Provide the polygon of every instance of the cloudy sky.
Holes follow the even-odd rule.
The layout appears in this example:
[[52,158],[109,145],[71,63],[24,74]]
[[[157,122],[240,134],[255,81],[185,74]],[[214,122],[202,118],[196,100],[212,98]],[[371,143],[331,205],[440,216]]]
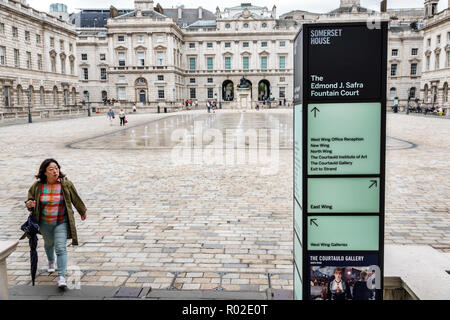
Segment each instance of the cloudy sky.
[[[181,3],[187,8],[195,8],[200,6],[213,12],[219,3],[219,8],[229,7],[238,5],[242,2],[249,2],[254,5],[263,6],[267,6],[270,10],[274,4],[277,6],[277,13],[280,14],[288,12],[292,10],[303,10],[320,13],[332,10],[339,6],[340,0],[223,0],[219,1],[201,0],[154,0],[155,5],[159,2],[163,8],[175,7]],[[69,13],[73,12],[78,8],[109,8],[110,5],[114,5],[117,8],[134,8],[134,0],[69,0],[27,0],[29,5],[41,11],[48,12],[50,3],[60,2],[67,4]],[[404,8],[423,7],[424,0],[388,0],[388,8]],[[370,9],[379,10],[379,6],[380,0],[361,0],[361,5]],[[440,0],[439,10],[445,9],[448,0]]]

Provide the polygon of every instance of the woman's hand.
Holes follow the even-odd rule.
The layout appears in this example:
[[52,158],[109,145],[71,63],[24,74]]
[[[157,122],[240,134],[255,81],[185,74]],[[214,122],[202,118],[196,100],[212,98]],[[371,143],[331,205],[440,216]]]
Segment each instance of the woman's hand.
[[34,200],[28,200],[26,203],[26,207],[29,209],[34,208],[36,205],[36,201]]
[[86,220],[86,213],[83,213],[81,216],[81,220],[83,221]]

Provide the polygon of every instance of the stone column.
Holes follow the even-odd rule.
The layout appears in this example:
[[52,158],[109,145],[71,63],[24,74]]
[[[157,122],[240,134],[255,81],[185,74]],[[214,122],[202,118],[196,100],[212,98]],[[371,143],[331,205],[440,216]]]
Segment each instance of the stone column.
[[6,260],[9,255],[13,252],[14,252],[18,244],[18,241],[14,242],[15,241],[1,241],[0,244],[0,300],[7,300],[8,298],[8,290],[7,269]]

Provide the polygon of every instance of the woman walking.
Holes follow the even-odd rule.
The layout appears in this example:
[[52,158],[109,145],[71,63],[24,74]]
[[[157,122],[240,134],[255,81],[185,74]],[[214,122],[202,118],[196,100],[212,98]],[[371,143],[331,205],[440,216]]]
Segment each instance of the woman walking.
[[55,252],[56,250],[58,275],[58,287],[63,288],[67,287],[66,278],[67,260],[66,239],[72,239],[72,245],[78,245],[76,228],[72,203],[81,216],[81,220],[86,220],[86,208],[83,202],[79,196],[73,184],[60,170],[60,166],[56,160],[52,159],[46,159],[42,163],[36,176],[37,181],[32,185],[28,192],[28,198],[26,205],[28,209],[35,217],[40,226],[40,231],[44,240],[44,246],[49,265],[48,270],[50,273],[55,271]]

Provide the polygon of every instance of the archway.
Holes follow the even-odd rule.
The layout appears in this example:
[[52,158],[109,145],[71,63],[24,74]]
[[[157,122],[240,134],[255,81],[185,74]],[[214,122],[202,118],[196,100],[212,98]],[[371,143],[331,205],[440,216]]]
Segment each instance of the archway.
[[222,97],[223,101],[233,101],[234,99],[234,84],[231,80],[227,80],[223,82],[222,87]]
[[107,92],[108,91],[104,91],[104,89],[101,93],[102,99],[102,101],[105,105],[108,99]]
[[258,100],[260,101],[264,101],[268,99],[266,98],[269,98],[271,94],[271,86],[269,81],[264,79],[265,80],[261,80],[258,85]]
[[146,104],[146,91],[144,90],[140,90],[139,93],[139,102],[145,104]]

